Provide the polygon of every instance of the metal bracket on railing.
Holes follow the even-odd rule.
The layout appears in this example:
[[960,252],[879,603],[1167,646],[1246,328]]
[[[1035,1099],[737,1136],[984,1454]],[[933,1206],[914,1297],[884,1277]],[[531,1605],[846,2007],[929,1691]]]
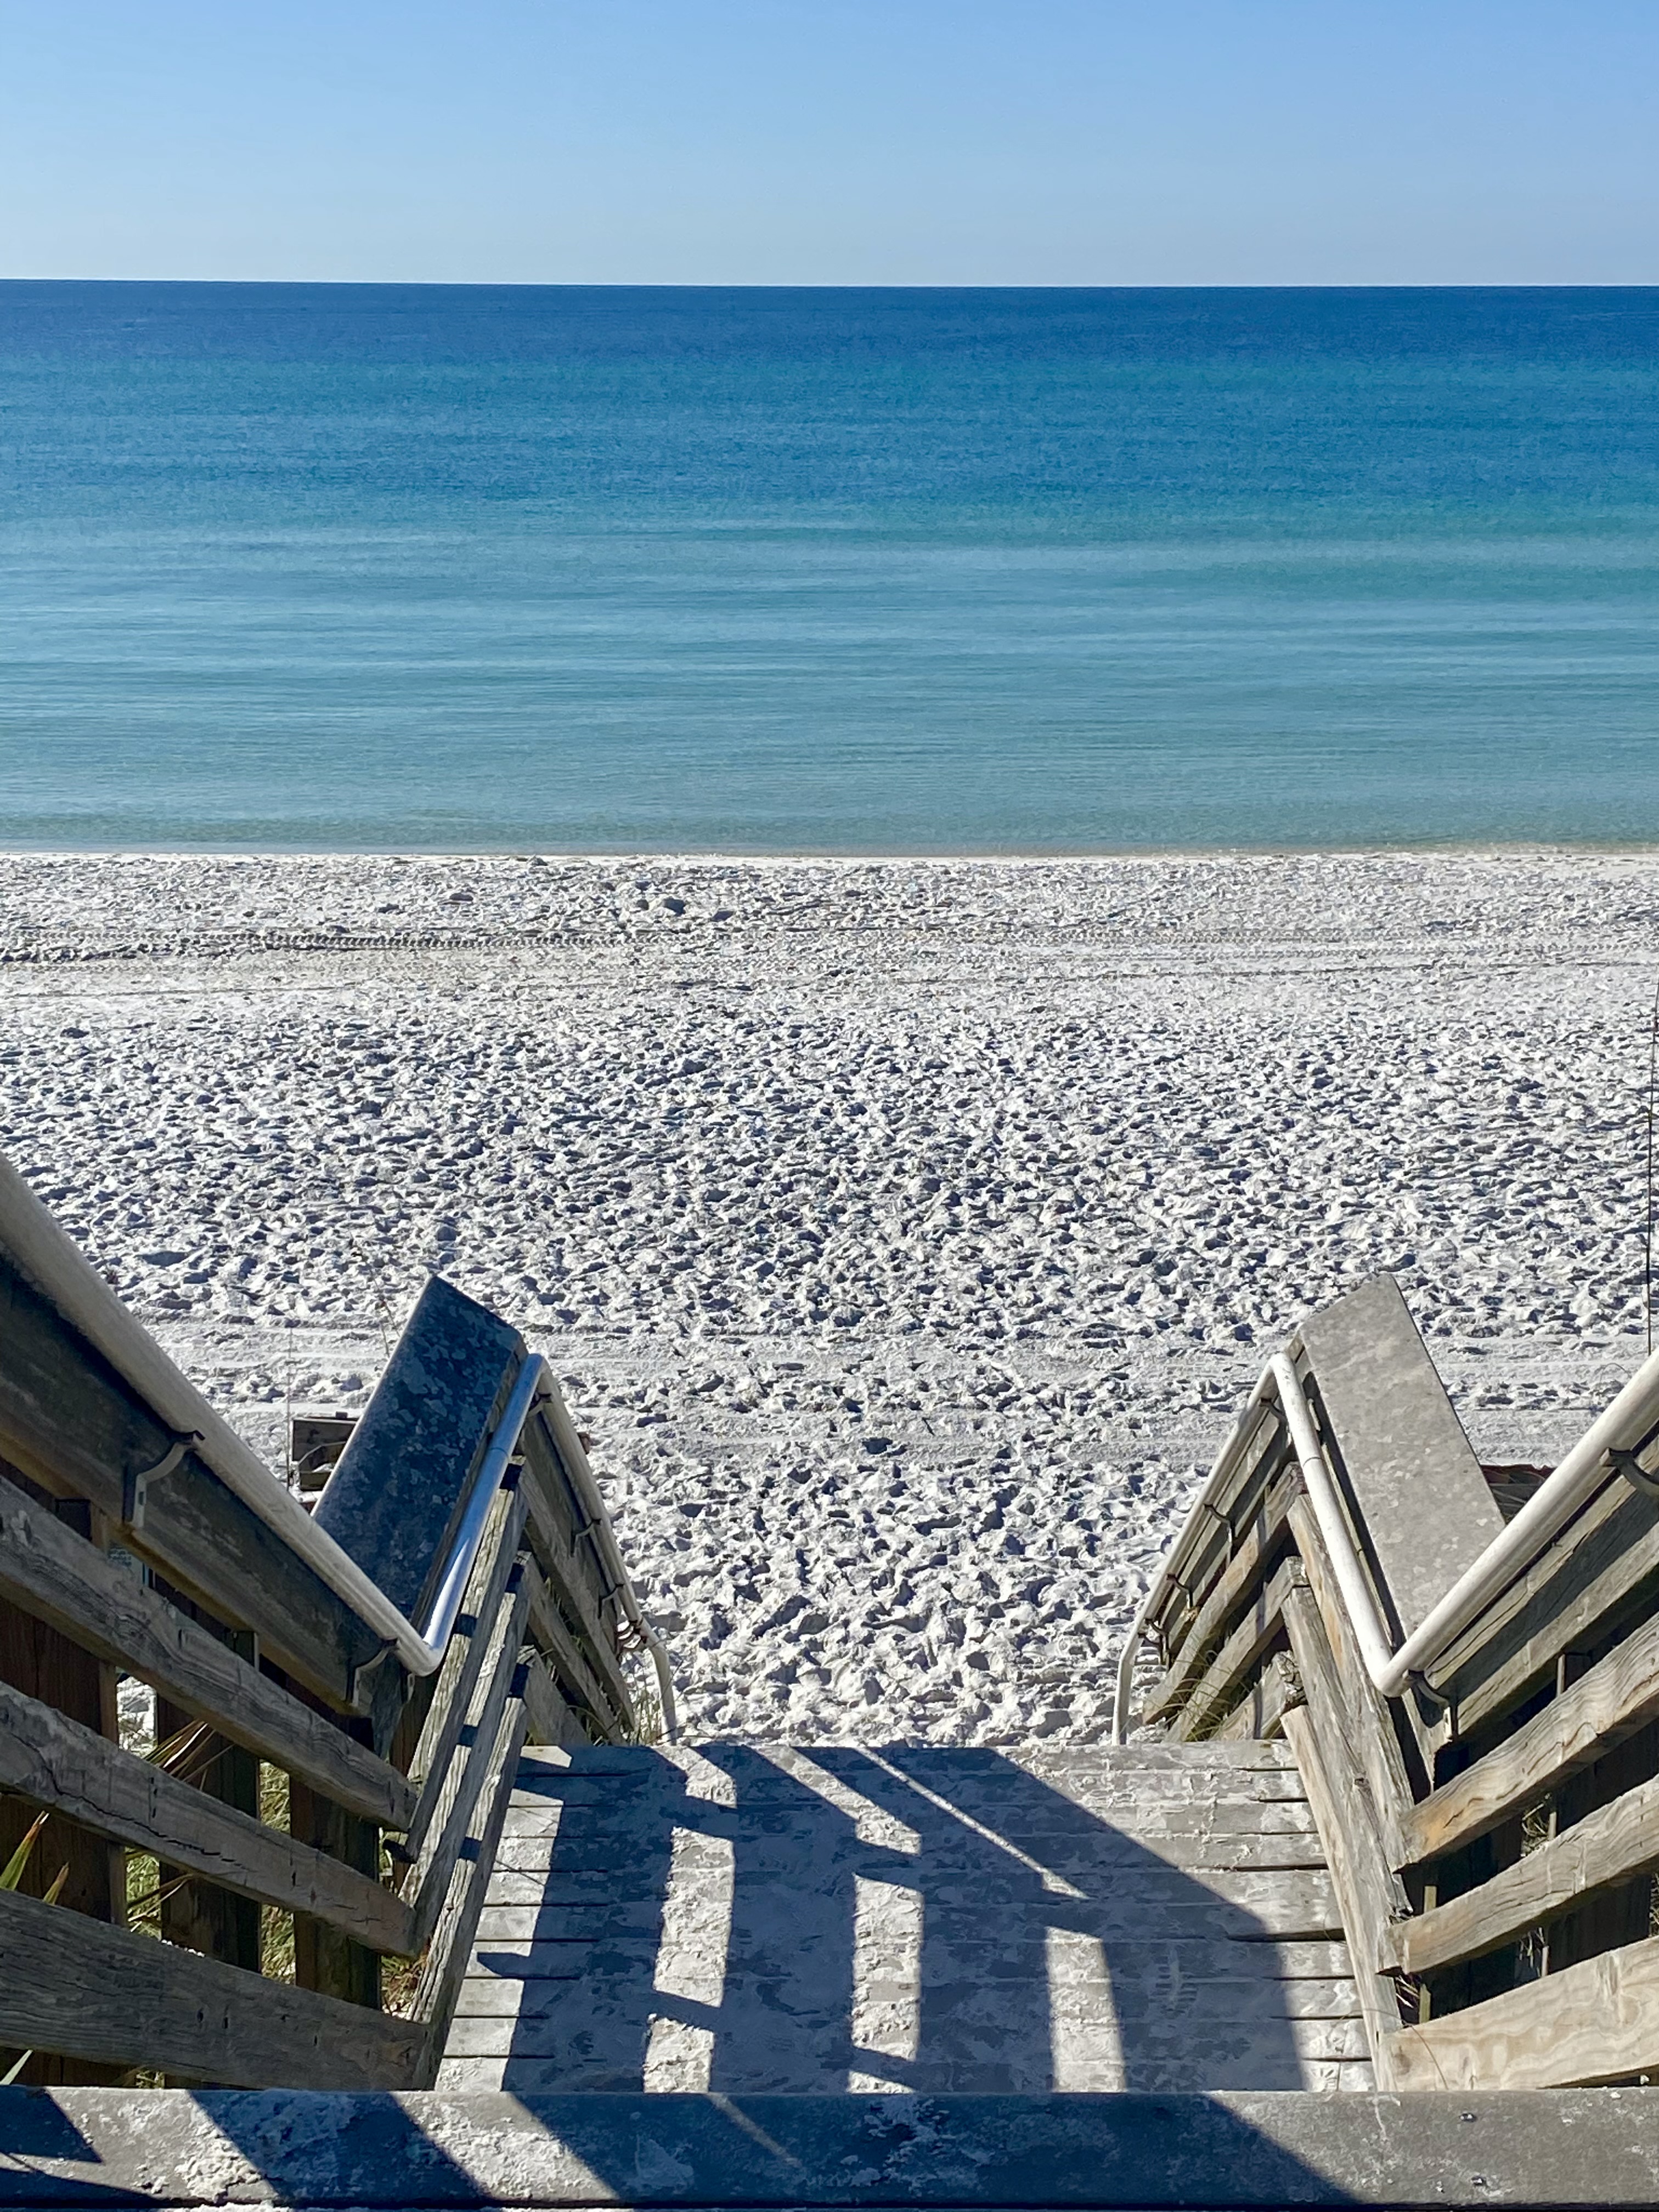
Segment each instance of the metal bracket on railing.
[[155,1464],[142,1469],[130,1469],[124,1471],[121,1520],[123,1526],[136,1531],[143,1527],[149,1482],[161,1480],[175,1470],[191,1447],[203,1440],[202,1431],[173,1431],[171,1447]]
[[1642,1467],[1638,1455],[1638,1449],[1611,1449],[1604,1455],[1603,1464],[1608,1473],[1620,1477],[1638,1494],[1651,1499],[1659,1500],[1659,1479]]

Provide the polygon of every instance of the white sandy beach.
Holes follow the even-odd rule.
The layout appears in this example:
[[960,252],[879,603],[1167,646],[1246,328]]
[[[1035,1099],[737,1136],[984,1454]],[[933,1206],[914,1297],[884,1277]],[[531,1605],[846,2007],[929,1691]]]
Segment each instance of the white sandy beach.
[[0,1143],[177,1358],[273,1460],[289,1407],[360,1405],[428,1267],[512,1317],[562,1375],[651,1610],[667,1627],[690,1731],[988,1741],[1104,1732],[1114,1644],[1234,1404],[1297,1316],[1382,1267],[1396,1270],[1476,1443],[1490,1458],[1551,1457],[1640,1358],[1649,1026],[1659,953],[1659,856],[1547,854],[979,862],[11,856],[0,860]]

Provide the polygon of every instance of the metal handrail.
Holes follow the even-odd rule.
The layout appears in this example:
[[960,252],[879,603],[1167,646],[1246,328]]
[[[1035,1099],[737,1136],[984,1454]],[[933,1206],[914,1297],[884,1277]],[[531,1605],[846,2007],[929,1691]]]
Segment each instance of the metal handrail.
[[484,1535],[489,1512],[518,1444],[522,1429],[550,1376],[546,1363],[540,1354],[530,1354],[526,1358],[474,1480],[436,1592],[420,1632],[434,1668],[441,1664]]
[[1281,1408],[1311,1508],[1352,1625],[1369,1678],[1382,1696],[1395,1697],[1426,1671],[1603,1486],[1620,1455],[1642,1448],[1659,1425],[1659,1352],[1652,1353],[1527,1504],[1397,1648],[1382,1614],[1328,1462],[1301,1379],[1287,1352],[1269,1359],[1133,1622],[1119,1658],[1112,1741],[1126,1741],[1137,1650],[1182,1556],[1213,1511],[1210,1494],[1231,1476],[1261,1405],[1273,1397]]

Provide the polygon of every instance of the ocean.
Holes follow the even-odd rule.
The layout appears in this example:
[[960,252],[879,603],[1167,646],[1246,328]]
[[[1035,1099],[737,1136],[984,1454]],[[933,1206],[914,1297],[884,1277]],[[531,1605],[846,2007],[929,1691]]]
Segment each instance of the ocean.
[[1659,841],[1659,289],[811,290],[11,283],[0,292],[0,846],[33,847],[939,854]]

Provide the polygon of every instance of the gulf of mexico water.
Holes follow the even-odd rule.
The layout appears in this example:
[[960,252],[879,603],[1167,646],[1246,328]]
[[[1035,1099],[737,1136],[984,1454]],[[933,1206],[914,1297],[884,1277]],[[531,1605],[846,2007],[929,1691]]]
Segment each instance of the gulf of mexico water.
[[9,283],[0,286],[0,841],[11,847],[927,853],[1659,840],[1659,289],[812,290]]

